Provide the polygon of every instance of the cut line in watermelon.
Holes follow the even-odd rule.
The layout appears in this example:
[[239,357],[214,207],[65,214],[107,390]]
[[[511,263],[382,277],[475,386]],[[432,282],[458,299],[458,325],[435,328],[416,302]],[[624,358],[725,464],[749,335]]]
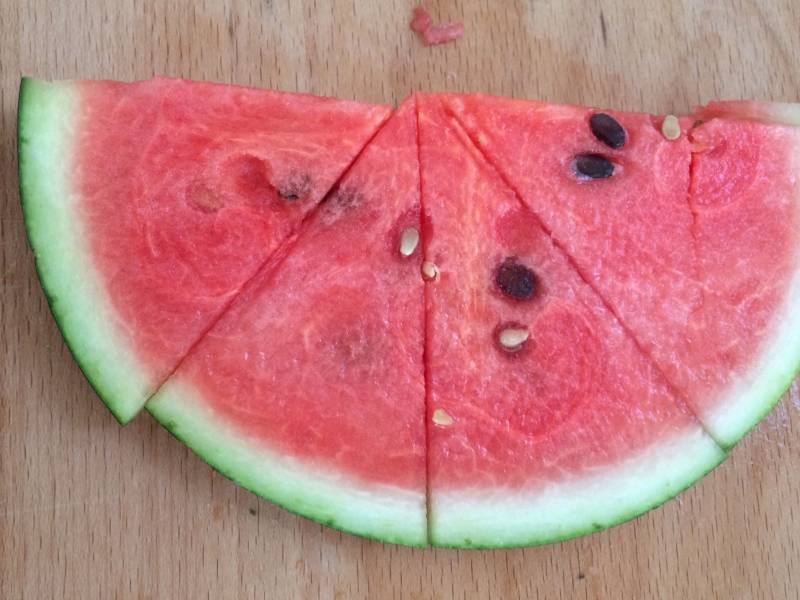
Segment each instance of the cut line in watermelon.
[[37,258],[37,267],[54,314],[76,358],[94,387],[120,422],[129,421],[265,261],[295,231],[299,223],[333,185],[389,115],[389,107],[297,94],[163,78],[132,83],[78,81],[50,83],[24,78],[20,90],[19,139],[21,195],[30,239]]
[[[425,259],[438,265],[438,279],[428,282],[426,359],[432,375],[429,385],[429,421],[433,422],[428,445],[431,543],[438,545],[461,547],[502,547],[548,543],[622,522],[670,498],[717,465],[725,456],[612,314],[512,190],[507,187],[455,123],[448,121],[435,96],[419,100],[423,205],[431,232],[425,247]],[[509,260],[534,274],[533,293],[512,294],[506,286],[486,285]],[[531,334],[518,347],[501,348],[491,339],[505,322],[518,324]],[[444,411],[449,420],[436,422],[435,411]],[[612,436],[595,435],[610,427]],[[568,382],[560,374],[571,370]]]
[[800,111],[796,106],[748,102],[711,103],[669,131],[660,117],[475,95],[419,94],[391,113],[386,107],[239,87],[160,79],[141,83],[22,81],[19,114],[20,181],[25,219],[44,289],[68,346],[98,392],[121,422],[131,418],[156,388],[146,407],[165,427],[232,480],[294,512],[358,535],[416,546],[507,547],[566,539],[626,521],[673,496],[723,460],[727,450],[770,409],[800,366]]
[[[300,231],[289,252],[267,265],[149,402],[147,409],[204,459],[242,485],[302,515],[346,531],[412,545],[426,544],[425,416],[423,358],[423,283],[420,275],[421,253],[416,244],[407,245],[413,231],[418,238],[420,223],[415,109],[412,99],[399,108]],[[314,369],[297,370],[299,365],[313,365]]]

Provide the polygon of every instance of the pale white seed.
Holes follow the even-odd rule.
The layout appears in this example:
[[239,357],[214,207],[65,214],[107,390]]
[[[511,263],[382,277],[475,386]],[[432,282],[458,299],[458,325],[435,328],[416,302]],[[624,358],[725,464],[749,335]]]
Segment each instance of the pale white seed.
[[419,232],[416,228],[411,227],[404,229],[401,235],[400,246],[400,253],[404,256],[409,256],[413,254],[419,242],[420,237]]
[[433,411],[432,420],[436,425],[445,426],[451,426],[454,422],[453,418],[444,410],[438,408]]
[[667,115],[664,119],[661,127],[661,131],[665,138],[672,141],[677,140],[681,134],[681,129],[680,124],[676,116],[672,115]]
[[510,350],[517,350],[530,336],[529,332],[525,329],[519,328],[507,328],[500,331],[498,340],[503,347]]
[[421,270],[424,278],[428,280],[433,280],[437,277],[438,273],[438,269],[434,263],[430,261],[424,261],[422,264]]

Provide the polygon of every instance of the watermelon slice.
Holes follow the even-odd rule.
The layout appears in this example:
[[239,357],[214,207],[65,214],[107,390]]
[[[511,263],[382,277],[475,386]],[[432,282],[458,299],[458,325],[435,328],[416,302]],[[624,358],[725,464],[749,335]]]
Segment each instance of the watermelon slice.
[[800,110],[778,103],[713,103],[697,112],[706,122],[694,127],[689,135],[694,145],[690,201],[695,218],[693,233],[697,244],[704,302],[701,309],[691,316],[693,363],[706,368],[704,380],[692,380],[688,391],[705,424],[723,444],[732,445],[763,417],[790,386],[800,363],[800,186],[800,129]]
[[24,79],[19,94],[20,183],[27,226],[42,281],[55,316],[72,351],[93,386],[121,423],[131,419],[254,273],[281,244],[338,179],[390,112],[388,107],[295,94],[168,79],[125,84],[114,82],[46,82]]
[[583,279],[595,289],[612,312],[723,447],[733,446],[771,407],[790,383],[800,361],[800,339],[796,334],[800,312],[798,285],[800,236],[797,128],[763,122],[796,118],[796,112],[786,105],[740,104],[709,108],[702,115],[752,116],[749,122],[718,120],[690,129],[689,119],[676,124],[675,136],[662,133],[663,120],[644,114],[604,112],[593,109],[482,96],[445,95],[442,102],[525,203],[539,217],[556,244],[567,252]]
[[426,543],[425,422],[423,348],[423,282],[420,275],[421,251],[418,247],[420,220],[415,110],[413,99],[403,104],[281,256],[271,260],[147,405],[148,411],[210,463],[247,488],[312,519],[358,534],[414,545]]
[[581,279],[532,214],[478,154],[465,135],[452,128],[435,98],[420,99],[420,157],[422,168],[422,201],[429,224],[425,241],[425,258],[436,265],[438,276],[427,285],[427,355],[430,431],[428,447],[431,539],[434,544],[453,546],[499,546],[543,543],[606,527],[631,517],[671,497],[723,460],[724,455],[646,356],[639,350],[590,286]]
[[800,111],[790,104],[714,103],[681,120],[481,96],[419,95],[397,109],[326,98],[158,78],[144,83],[22,81],[19,118],[21,188],[26,222],[43,286],[71,351],[117,418],[126,422],[144,405],[160,422],[215,467],[242,485],[300,514],[346,531],[403,544],[484,547],[542,543],[593,531],[635,516],[674,495],[721,461],[726,451],[769,409],[792,379],[800,362]]

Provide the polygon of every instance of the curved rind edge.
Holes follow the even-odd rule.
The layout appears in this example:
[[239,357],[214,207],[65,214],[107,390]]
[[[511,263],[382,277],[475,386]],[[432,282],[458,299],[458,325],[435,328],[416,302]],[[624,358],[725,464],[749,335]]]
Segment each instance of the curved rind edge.
[[169,431],[215,469],[237,484],[290,511],[324,525],[349,533],[381,541],[419,547],[427,545],[427,525],[425,493],[382,485],[366,485],[344,474],[315,469],[294,458],[273,451],[224,422],[203,400],[200,391],[174,374],[146,405],[146,409]]
[[126,341],[98,273],[94,270],[78,213],[78,195],[70,184],[72,149],[79,106],[78,84],[67,82],[47,82],[23,77],[20,87],[17,130],[20,195],[28,239],[35,256],[38,275],[52,313],[73,356],[94,389],[120,423],[126,424],[140,411],[152,390],[152,381]]
[[[708,431],[723,448],[730,449],[762,420],[785,394],[800,371],[800,245],[798,243],[796,263],[797,269],[789,286],[784,305],[774,318],[774,335],[765,344],[756,361],[752,361],[750,370],[715,404],[721,409],[704,414],[701,420]],[[795,171],[800,177],[800,152],[798,150]],[[800,213],[800,195],[795,199]]]
[[493,495],[461,489],[449,493],[441,492],[431,500],[431,542],[435,547],[474,548],[526,547],[562,541],[608,528],[632,519],[662,504],[690,486],[722,462],[727,455],[698,425],[666,441],[655,444],[640,454],[621,463],[596,471],[593,475],[576,480],[552,484],[544,491],[495,490]]
[[764,123],[780,124],[792,126],[800,126],[800,104],[794,103],[771,102],[747,100],[728,100],[726,101],[714,101],[694,109],[692,116],[703,121],[717,118],[756,121]]

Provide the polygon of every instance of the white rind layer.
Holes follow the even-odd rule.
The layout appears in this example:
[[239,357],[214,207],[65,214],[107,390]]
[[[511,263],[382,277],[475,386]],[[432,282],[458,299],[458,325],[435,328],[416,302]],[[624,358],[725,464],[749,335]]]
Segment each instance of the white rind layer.
[[145,406],[154,417],[208,463],[238,484],[291,511],[329,526],[363,536],[406,545],[421,546],[427,544],[427,531],[425,490],[408,490],[386,485],[362,482],[335,470],[313,465],[270,449],[256,439],[249,438],[238,428],[225,422],[208,404],[197,389],[174,375]]
[[774,333],[748,371],[723,394],[712,410],[702,416],[705,427],[724,448],[732,447],[771,410],[791,385],[800,364],[800,271],[798,271],[790,285],[783,307],[774,317]]
[[451,491],[433,491],[430,512],[430,530],[432,544],[440,546],[467,547],[510,547],[543,544],[574,537],[609,527],[637,516],[673,497],[720,463],[727,456],[712,439],[696,426],[675,435],[622,462],[595,470],[579,478],[549,484],[546,488],[529,491],[498,488],[486,490],[455,489]]
[[66,82],[52,83],[24,78],[20,89],[18,143],[21,197],[29,239],[36,258],[37,269],[54,316],[73,355],[93,387],[119,421],[125,424],[140,411],[153,388],[152,378],[133,350],[133,345],[112,305],[99,273],[95,270],[80,210],[80,196],[72,185],[74,146],[80,110],[80,93],[77,84]]

